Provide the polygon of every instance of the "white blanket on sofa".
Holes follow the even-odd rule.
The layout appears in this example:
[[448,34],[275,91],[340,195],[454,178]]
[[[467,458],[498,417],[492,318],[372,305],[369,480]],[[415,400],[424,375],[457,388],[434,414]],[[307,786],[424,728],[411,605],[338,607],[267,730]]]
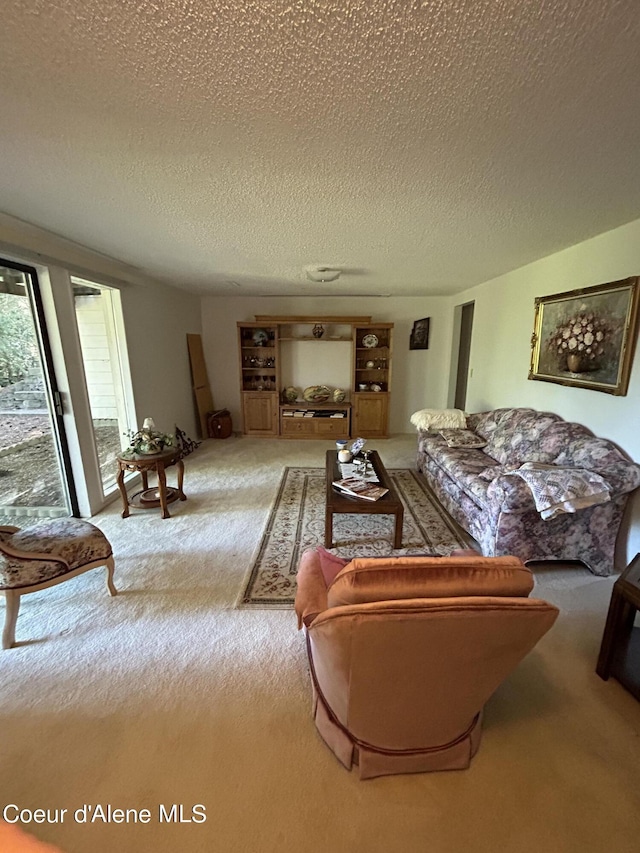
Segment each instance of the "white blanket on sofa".
[[519,468],[503,473],[520,476],[531,490],[536,507],[542,519],[550,519],[561,513],[573,513],[581,509],[611,500],[607,482],[598,474],[583,468],[568,468],[529,462],[522,464]]
[[413,413],[409,421],[419,430],[436,430],[448,428],[457,429],[462,429],[466,427],[466,413],[458,409],[424,409]]

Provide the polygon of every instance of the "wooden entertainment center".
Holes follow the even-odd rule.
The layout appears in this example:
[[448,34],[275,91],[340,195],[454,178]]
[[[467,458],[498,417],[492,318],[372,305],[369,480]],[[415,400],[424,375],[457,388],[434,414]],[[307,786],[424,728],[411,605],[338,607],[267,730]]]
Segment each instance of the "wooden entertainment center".
[[[387,437],[391,376],[393,323],[374,323],[370,316],[257,316],[253,322],[238,322],[239,371],[244,434],[254,436],[319,439],[324,438]],[[309,402],[302,399],[304,389],[300,387],[296,402],[284,400],[284,389],[293,385],[292,374],[293,345],[301,342],[313,342],[314,384],[325,385],[334,391],[330,376],[323,375],[323,366],[331,361],[327,358],[332,344],[349,342],[350,367],[348,383],[339,386],[345,393],[344,400],[336,401],[331,397],[325,402]]]

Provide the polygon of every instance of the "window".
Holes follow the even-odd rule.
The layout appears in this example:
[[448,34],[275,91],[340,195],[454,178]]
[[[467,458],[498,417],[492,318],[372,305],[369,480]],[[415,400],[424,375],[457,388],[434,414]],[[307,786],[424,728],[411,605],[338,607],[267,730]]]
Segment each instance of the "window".
[[115,490],[117,469],[116,457],[128,443],[126,434],[134,422],[130,380],[123,327],[119,290],[107,286],[72,277],[75,310],[96,447],[100,469],[103,492],[105,496]]

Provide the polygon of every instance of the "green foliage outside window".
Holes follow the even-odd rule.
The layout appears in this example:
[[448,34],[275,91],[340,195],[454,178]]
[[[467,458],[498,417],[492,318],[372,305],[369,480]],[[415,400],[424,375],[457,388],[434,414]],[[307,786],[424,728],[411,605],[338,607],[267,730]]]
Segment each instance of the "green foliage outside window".
[[30,307],[26,297],[10,294],[0,293],[0,388],[22,380],[38,363],[38,349]]

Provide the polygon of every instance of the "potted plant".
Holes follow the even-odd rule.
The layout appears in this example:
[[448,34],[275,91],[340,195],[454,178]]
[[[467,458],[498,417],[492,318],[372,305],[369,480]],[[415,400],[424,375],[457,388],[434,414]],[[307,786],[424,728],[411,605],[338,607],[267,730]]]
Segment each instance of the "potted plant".
[[153,455],[161,452],[167,448],[173,446],[175,442],[175,436],[171,434],[166,434],[156,430],[151,419],[147,419],[144,423],[143,427],[137,431],[130,430],[126,434],[129,439],[129,446],[124,452],[125,455]]

